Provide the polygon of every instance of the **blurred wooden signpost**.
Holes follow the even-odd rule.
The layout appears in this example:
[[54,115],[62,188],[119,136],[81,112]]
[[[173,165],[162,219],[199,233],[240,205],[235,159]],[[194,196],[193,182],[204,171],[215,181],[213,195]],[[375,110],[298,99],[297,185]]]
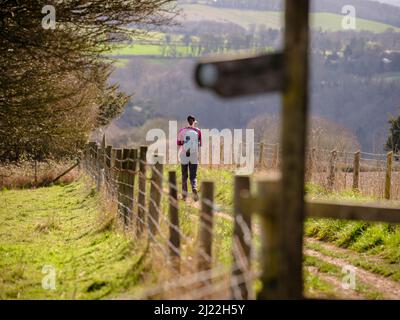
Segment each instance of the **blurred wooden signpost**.
[[283,95],[281,140],[282,144],[281,176],[279,178],[267,179],[259,184],[261,188],[258,195],[243,199],[244,206],[260,214],[264,222],[261,226],[271,241],[263,243],[262,272],[262,289],[258,295],[259,299],[303,299],[302,263],[303,259],[303,224],[306,216],[324,218],[350,219],[374,221],[400,222],[400,210],[396,208],[383,208],[375,203],[369,206],[358,206],[357,204],[305,201],[305,159],[308,113],[308,71],[309,61],[308,57],[309,37],[309,0],[286,0],[284,53],[277,53],[255,57],[247,57],[235,60],[203,61],[198,64],[195,75],[196,81],[201,88],[207,88],[226,98],[280,91]]

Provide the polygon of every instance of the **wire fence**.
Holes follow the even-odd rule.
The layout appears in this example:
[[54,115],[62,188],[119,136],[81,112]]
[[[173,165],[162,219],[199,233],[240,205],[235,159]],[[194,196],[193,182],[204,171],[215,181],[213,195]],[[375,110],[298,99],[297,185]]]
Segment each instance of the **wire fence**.
[[[82,162],[83,168],[96,183],[99,192],[104,192],[114,205],[124,229],[134,238],[147,240],[152,254],[164,270],[156,286],[140,293],[139,299],[153,299],[157,298],[172,299],[251,299],[255,297],[254,284],[259,275],[257,260],[254,253],[257,247],[257,234],[253,232],[250,216],[241,211],[238,205],[228,208],[214,202],[214,182],[204,181],[201,186],[201,197],[197,203],[181,201],[179,197],[175,171],[165,171],[161,155],[152,155],[155,161],[149,164],[147,160],[147,148],[133,149],[116,149],[109,146],[101,145],[91,142],[88,146]],[[239,177],[235,183],[243,188],[235,187],[236,198],[243,189],[249,188],[249,178],[243,177],[247,181],[240,181]]]
[[[215,185],[210,181],[203,181],[201,187],[201,197],[198,202],[187,202],[178,197],[179,193],[176,172],[172,170],[167,171],[164,165],[164,157],[158,154],[148,155],[147,146],[142,146],[138,149],[119,149],[107,146],[104,139],[101,145],[94,142],[89,143],[84,155],[82,163],[83,168],[96,183],[98,191],[104,193],[114,206],[124,228],[134,239],[143,239],[147,242],[152,253],[152,258],[156,259],[161,271],[156,284],[137,295],[139,299],[254,299],[258,293],[255,291],[261,270],[269,270],[265,267],[261,253],[272,244],[263,241],[264,227],[269,225],[255,223],[256,216],[250,214],[255,210],[246,200],[245,194],[250,194],[250,176],[235,175],[233,198],[233,208],[214,202]],[[357,152],[353,153],[342,151],[311,148],[307,153],[306,180],[320,185],[331,190],[351,188],[376,196],[381,195],[388,199],[398,197],[398,161],[392,152],[386,155]],[[261,144],[254,149],[259,155],[255,158],[257,170],[278,170],[282,152],[279,144]],[[221,146],[220,151],[223,155],[225,146]],[[212,163],[207,166],[220,166]],[[247,147],[243,145],[239,151]],[[234,163],[235,168],[241,167]]]
[[[386,154],[378,154],[359,151],[352,152],[319,148],[308,148],[306,158],[306,181],[322,187],[329,191],[355,190],[366,196],[377,198],[395,199],[396,200],[400,199],[400,156],[390,152]],[[256,143],[255,148],[256,169],[261,170],[279,170],[280,159],[282,158],[282,150],[279,144]]]

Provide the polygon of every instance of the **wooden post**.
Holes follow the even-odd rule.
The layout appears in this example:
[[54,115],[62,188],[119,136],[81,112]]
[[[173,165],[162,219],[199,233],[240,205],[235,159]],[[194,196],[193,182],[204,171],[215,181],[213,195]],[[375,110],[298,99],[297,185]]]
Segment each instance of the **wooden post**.
[[[238,153],[236,159],[237,159],[236,168],[240,168],[241,166],[241,159],[242,155],[243,143],[241,143],[243,142],[239,143],[238,148]],[[233,162],[235,158],[232,158],[232,162]],[[233,147],[232,149],[234,149]]]
[[259,157],[259,159],[258,164],[261,171],[263,169],[264,159],[264,144],[262,141],[260,144]]
[[278,168],[279,158],[279,144],[277,144],[273,146],[272,164],[272,168],[274,169]]
[[392,151],[387,154],[386,178],[385,176],[385,199],[390,199],[391,197],[391,183],[392,171],[393,157],[393,153]]
[[169,219],[170,223],[169,232],[169,240],[172,247],[170,247],[170,257],[173,269],[179,273],[180,267],[180,240],[179,225],[178,204],[176,176],[176,171],[169,171]]
[[101,179],[101,185],[103,186],[105,183],[105,179],[106,161],[106,155],[105,157],[106,151],[106,138],[104,133],[103,136],[100,146],[99,158],[99,168]]
[[162,186],[163,164],[163,157],[160,155],[153,155],[157,161],[152,167],[152,173],[150,191],[149,211],[148,224],[150,234],[152,239],[156,235],[157,231],[157,227],[159,223],[159,214],[161,207]]
[[123,156],[123,150],[121,149],[116,149],[115,153],[116,157],[115,160],[115,164],[116,190],[116,197],[118,205],[118,213],[123,220],[124,221],[125,221],[124,216],[124,203],[123,190],[124,186],[123,183],[123,179],[124,179],[122,170],[123,168],[122,164]]
[[86,154],[87,159],[86,163],[87,162],[86,166],[87,168],[87,172],[88,170],[91,174],[92,157],[92,144],[90,141],[87,145]]
[[281,291],[288,285],[280,279],[281,266],[280,263],[280,241],[282,241],[279,232],[284,226],[277,225],[285,220],[279,219],[278,213],[279,214],[278,202],[279,196],[279,178],[273,179],[265,179],[258,181],[258,199],[265,199],[265,206],[262,207],[259,213],[260,217],[261,235],[261,277],[262,287],[256,299],[277,299],[281,298]]
[[96,144],[95,142],[89,142],[89,152],[90,160],[89,162],[90,172],[93,178],[93,176],[97,173],[95,173],[96,163],[96,154],[97,150],[95,149],[97,145]]
[[112,194],[115,195],[116,183],[117,183],[116,179],[117,175],[116,160],[117,149],[112,148],[111,151],[111,161],[110,174],[110,178],[111,184]]
[[131,219],[133,219],[134,206],[135,196],[135,184],[136,178],[138,175],[139,154],[139,150],[135,148],[136,149],[131,149],[131,158],[132,160],[128,166],[128,170],[131,170],[131,178],[127,181],[132,184],[131,196],[132,196],[134,200],[132,202],[132,207],[131,215],[132,213]]
[[134,205],[134,189],[136,173],[137,164],[138,150],[136,149],[124,149],[124,152],[127,152],[127,157],[123,159],[128,159],[124,167],[125,171],[124,175],[125,179],[124,197],[126,201],[125,216],[124,214],[125,220],[125,225],[127,226],[132,224]]
[[282,254],[281,258],[279,280],[283,285],[280,294],[280,298],[287,299],[298,299],[302,298],[303,285],[302,268],[303,257],[302,253],[303,245],[304,197],[305,190],[304,185],[305,153],[308,116],[308,76],[309,10],[309,0],[286,0],[285,27],[284,75],[285,85],[283,96],[282,127],[282,151],[281,170],[282,174],[279,219],[281,219],[279,234],[281,238],[280,242]]
[[128,187],[128,175],[127,171],[128,167],[128,160],[130,156],[130,149],[124,148],[122,151],[122,155],[121,170],[119,174],[119,189],[118,193],[120,197],[120,200],[122,204],[122,214],[124,225],[124,226],[128,226],[129,222],[128,219],[130,214],[129,212],[130,208],[129,205],[130,201],[127,197],[128,191],[127,193]]
[[308,153],[308,161],[306,164],[306,174],[305,181],[308,182],[312,182],[313,172],[314,168],[315,154],[316,149],[314,148],[312,148]]
[[102,146],[96,145],[96,179],[97,183],[96,184],[97,190],[99,193],[101,189],[104,182],[103,167],[103,162],[104,158]]
[[106,157],[106,137],[104,133],[102,138],[100,146],[98,150],[97,156],[98,168],[98,178],[97,176],[98,182],[97,190],[98,192],[102,188],[105,183],[105,175],[106,165],[105,161]]
[[100,167],[101,169],[105,169],[106,165],[106,137],[104,133],[100,147],[100,156],[99,160],[100,162]]
[[90,148],[90,143],[88,143],[85,148],[85,160],[86,158],[85,168],[87,172],[90,170],[91,153]]
[[98,159],[98,146],[96,142],[93,142],[92,148],[93,152],[92,156],[93,166],[93,172],[97,181]]
[[[209,270],[212,268],[212,241],[213,235],[212,231],[213,227],[213,218],[214,186],[214,182],[210,181],[203,181],[201,189],[202,190],[201,197],[201,210],[200,214],[199,237],[199,246],[198,259],[197,263],[199,272]],[[211,281],[206,281],[205,284],[209,283]]]
[[225,158],[224,157],[224,141],[221,141],[220,144],[220,167],[223,167]]
[[111,156],[112,150],[112,146],[107,146],[105,152],[105,178],[107,186],[108,187],[111,180],[111,162],[112,154]]
[[137,236],[139,236],[143,233],[146,219],[145,203],[146,195],[146,162],[147,146],[140,146],[139,171],[139,180],[138,203],[138,216],[136,232]]
[[336,150],[332,150],[330,156],[329,165],[328,184],[328,190],[331,191],[333,190],[335,182],[336,174],[336,168],[337,152]]
[[359,190],[359,184],[360,166],[360,151],[357,151],[354,155],[353,174],[353,190]]
[[[235,220],[234,224],[232,253],[233,257],[233,266],[231,286],[231,295],[233,299],[248,300],[251,295],[251,286],[244,279],[248,276],[251,269],[251,242],[252,238],[251,215],[250,209],[244,213],[243,209],[245,206],[240,202],[242,201],[241,194],[250,192],[250,180],[249,176],[235,176],[234,187],[234,216]],[[237,282],[242,282],[237,285],[235,283]]]
[[213,138],[209,137],[209,147],[208,145],[209,153],[209,169],[212,169],[213,165],[212,161],[214,149],[212,143],[212,139]]

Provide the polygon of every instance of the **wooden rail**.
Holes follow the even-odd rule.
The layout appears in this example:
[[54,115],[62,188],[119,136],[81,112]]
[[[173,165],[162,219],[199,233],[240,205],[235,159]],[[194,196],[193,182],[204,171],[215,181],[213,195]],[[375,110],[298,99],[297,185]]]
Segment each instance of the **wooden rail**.
[[328,218],[350,220],[358,220],[374,222],[400,223],[400,207],[391,207],[378,202],[360,204],[355,202],[335,201],[309,200],[304,203],[306,203],[306,216],[314,218]]

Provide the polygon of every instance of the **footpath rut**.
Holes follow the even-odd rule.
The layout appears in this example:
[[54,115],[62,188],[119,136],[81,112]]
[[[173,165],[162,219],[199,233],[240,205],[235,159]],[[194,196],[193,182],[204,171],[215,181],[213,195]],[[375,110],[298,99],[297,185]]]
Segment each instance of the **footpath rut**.
[[[324,262],[340,268],[353,265],[348,260],[341,258],[335,257],[336,252],[343,255],[355,257],[360,255],[354,251],[337,247],[331,244],[307,237],[305,241],[304,255],[317,258]],[[356,271],[356,284],[358,282],[378,293],[385,299],[392,299],[396,300],[400,299],[400,281],[395,281],[383,276],[364,269],[363,268],[354,266]],[[307,270],[331,285],[335,290],[337,298],[344,299],[368,299],[368,297],[358,291],[350,289],[343,289],[341,279],[337,276],[321,272],[316,267],[308,266]],[[233,221],[233,217],[223,212],[218,211],[214,212],[215,216],[228,220]],[[323,253],[313,248],[314,249],[307,248],[307,244],[312,244],[316,247],[321,247],[327,252],[333,252],[332,256]],[[200,203],[189,199],[188,203],[195,208],[200,209]],[[253,229],[256,234],[260,234],[260,229],[258,225],[254,224]],[[379,258],[369,257],[370,260],[377,263],[381,262]]]

